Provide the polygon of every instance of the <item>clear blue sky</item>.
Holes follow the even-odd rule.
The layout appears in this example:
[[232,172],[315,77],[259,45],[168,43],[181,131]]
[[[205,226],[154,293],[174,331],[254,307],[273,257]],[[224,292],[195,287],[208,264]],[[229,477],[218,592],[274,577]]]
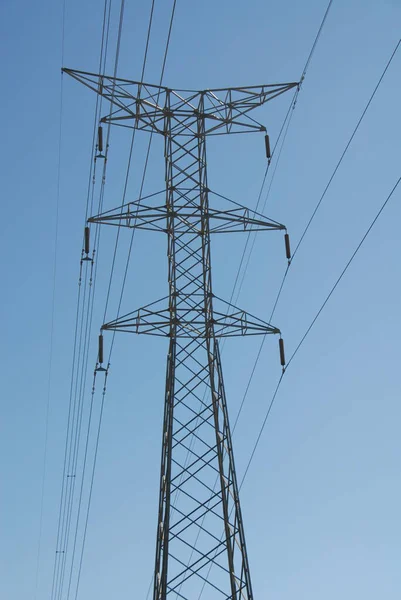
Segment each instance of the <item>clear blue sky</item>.
[[[287,372],[241,493],[242,505],[255,599],[294,600],[401,598],[401,546],[400,419],[401,193],[398,189]],[[61,2],[2,1],[0,9],[0,49],[2,57],[2,132],[1,155],[3,210],[1,222],[2,289],[1,404],[0,597],[5,600],[50,599],[69,391],[79,261],[84,217],[95,96],[72,80],[64,77],[56,283],[46,471],[38,584],[36,580],[49,370],[60,118]],[[78,599],[145,598],[153,569],[166,341],[119,334],[115,341]],[[301,92],[269,197],[266,215],[287,225],[295,246],[400,35],[401,5],[395,0],[335,0]],[[399,50],[292,265],[273,323],[281,328],[290,355],[400,173],[401,54]],[[169,86],[196,89],[298,80],[327,5],[324,0],[265,2],[261,0],[197,2],[178,0],[164,82]],[[253,135],[219,139],[209,144],[209,186],[239,202],[254,208],[265,168],[263,136]],[[238,305],[267,320],[286,264],[281,233],[268,233],[257,238]],[[234,437],[236,464],[241,478],[280,372],[276,338],[267,340]],[[167,294],[165,241],[144,233],[136,237],[123,308],[126,312]],[[91,71],[97,70],[103,2],[66,0],[64,66]],[[150,2],[127,2],[118,75],[134,79],[140,78]],[[231,420],[236,416],[258,348],[258,340],[233,339],[224,346],[223,363]],[[239,234],[213,241],[214,293],[228,300],[245,240]],[[107,209],[120,204],[129,138],[113,132],[105,200]],[[157,2],[145,80],[158,83],[172,2]],[[115,231],[106,231],[102,240],[89,371],[96,360],[96,334],[102,322]],[[282,97],[256,113],[275,141],[291,97]],[[154,143],[145,192],[158,191],[164,184],[161,142]],[[136,144],[127,199],[135,200],[143,167],[147,133]],[[108,318],[114,318],[129,235],[123,237]],[[112,7],[111,72],[118,2]],[[96,410],[102,398],[97,388]]]

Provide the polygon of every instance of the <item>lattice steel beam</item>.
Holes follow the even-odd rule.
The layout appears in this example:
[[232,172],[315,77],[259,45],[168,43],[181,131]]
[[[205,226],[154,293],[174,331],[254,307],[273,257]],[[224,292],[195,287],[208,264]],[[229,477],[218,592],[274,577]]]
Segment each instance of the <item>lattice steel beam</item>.
[[111,109],[101,122],[159,133],[164,137],[165,173],[165,204],[154,204],[154,195],[90,218],[91,222],[161,231],[167,235],[169,296],[102,326],[104,330],[111,329],[169,337],[166,377],[158,518],[153,596],[154,600],[194,600],[204,589],[207,600],[252,600],[253,596],[240,506],[219,348],[217,338],[223,336],[279,333],[278,329],[235,307],[219,308],[212,290],[210,248],[210,233],[220,232],[286,229],[282,225],[237,204],[225,209],[209,207],[210,190],[207,183],[206,138],[210,135],[264,131],[265,127],[249,116],[249,112],[299,84],[295,83],[200,91],[178,90],[64,68],[67,73],[109,101]]

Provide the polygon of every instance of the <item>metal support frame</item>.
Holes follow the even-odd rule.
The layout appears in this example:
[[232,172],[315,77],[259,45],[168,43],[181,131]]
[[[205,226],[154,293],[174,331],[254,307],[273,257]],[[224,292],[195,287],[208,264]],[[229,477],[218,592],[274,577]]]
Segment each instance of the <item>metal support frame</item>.
[[164,137],[166,195],[164,205],[144,204],[142,199],[88,219],[93,222],[161,231],[167,235],[169,296],[102,326],[104,330],[120,330],[170,337],[167,361],[153,600],[197,598],[203,589],[208,600],[249,600],[253,598],[235,468],[218,341],[220,336],[279,333],[278,329],[235,307],[220,308],[212,290],[210,244],[210,233],[258,230],[283,230],[284,226],[237,204],[225,210],[209,208],[209,189],[207,179],[206,136],[267,130],[248,115],[250,111],[297,85],[296,83],[200,91],[177,90],[79,71],[63,69],[68,74],[111,102],[111,110],[102,122],[159,133]]

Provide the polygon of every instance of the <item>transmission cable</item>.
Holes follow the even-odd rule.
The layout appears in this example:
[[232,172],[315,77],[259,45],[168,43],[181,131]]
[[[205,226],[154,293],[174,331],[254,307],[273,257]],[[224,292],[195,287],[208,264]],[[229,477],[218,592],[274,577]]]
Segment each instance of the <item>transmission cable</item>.
[[[384,202],[366,231],[356,248],[337,279],[309,326],[296,347],[280,377],[273,394],[258,434],[239,486],[239,491],[241,490],[247,475],[261,438],[281,384],[289,366],[298,352],[309,333],[317,320],[346,272],[372,229],[400,183],[401,177],[399,178]],[[204,584],[197,599],[201,598],[204,588]],[[212,565],[210,565],[208,573],[209,573]],[[253,376],[254,368],[251,377]]]
[[[95,272],[93,269],[95,253],[100,241],[100,229],[98,224],[95,229],[95,240],[91,265],[90,289],[85,327],[82,360],[82,365],[79,388],[79,398],[77,423],[73,445],[72,472],[73,484],[70,491],[66,531],[65,537],[66,541],[63,551],[63,557],[61,573],[59,580],[59,600],[61,600],[70,530],[75,486],[76,470],[81,433],[83,403],[85,394],[86,374],[87,370],[90,336],[93,318],[93,312],[96,278],[98,259],[95,265]],[[83,485],[85,477],[85,468],[83,468],[80,493],[76,523],[68,589],[68,598],[70,591],[72,574],[74,563],[77,533],[82,500]],[[106,170],[110,131],[110,126],[108,129],[99,200],[99,212],[102,208],[105,190]],[[117,67],[119,57],[124,9],[124,0],[122,0],[120,10],[120,19],[117,38],[117,45],[115,59],[115,71]],[[102,68],[99,73],[104,72],[106,61],[110,19],[111,3],[110,1],[107,22],[107,33]],[[84,460],[84,467],[86,467],[87,448],[90,431],[92,411],[92,402],[91,404],[87,432]],[[93,179],[91,209],[93,205],[94,181]],[[101,107],[101,101],[98,108],[100,113]]]
[[[110,296],[114,272],[120,235],[120,227],[117,227],[117,231],[113,255],[108,287],[107,292],[103,318],[103,322],[106,322],[106,317]],[[137,129],[134,129],[132,134],[129,153],[122,198],[121,213],[123,213],[128,184],[129,177],[136,133]],[[152,0],[150,15],[147,34],[142,68],[140,82],[142,86],[143,83],[149,46],[154,10],[155,0]]]
[[319,317],[348,269],[371,231],[385,208],[396,190],[401,181],[401,176],[400,176],[372,221],[349,259],[317,312],[296,347],[289,359],[285,368],[278,382],[270,402],[248,462],[243,476],[241,480],[240,489],[243,484],[248,472],[265,427],[268,418],[275,400],[283,378],[293,360],[299,351],[302,345]]
[[[134,238],[136,229],[133,229],[130,242],[123,280],[117,312],[116,320],[118,319],[120,312],[125,288],[130,260],[132,252]],[[173,4],[168,33],[159,83],[160,87],[163,81],[169,47],[177,0],[174,0]],[[149,160],[150,152],[153,136],[153,132],[151,132],[147,150],[139,195],[141,199]],[[116,331],[113,331],[108,360],[108,364],[110,364],[115,339]],[[151,579],[146,597],[146,600],[148,600],[152,586],[153,577],[152,575]],[[160,92],[159,93],[157,99],[159,98]]]
[[[78,381],[80,377],[82,389],[82,376],[79,375],[80,361],[85,368],[86,341],[82,344],[82,333],[85,328],[85,338],[87,334],[88,315],[90,314],[90,292],[88,298],[88,312],[86,318],[86,327],[84,323],[84,317],[86,301],[86,284],[89,270],[85,269],[85,283],[83,300],[81,304],[81,289],[83,261],[81,258],[75,331],[69,408],[64,462],[58,526],[57,540],[51,597],[61,596],[65,565],[72,506],[72,500],[75,481],[75,475],[71,472],[69,476],[67,472],[75,470],[78,450],[77,437],[82,416],[82,403],[80,398],[77,405]],[[102,53],[107,46],[109,32],[110,14],[110,4],[108,20],[106,15],[107,0],[105,0],[104,16],[101,47],[100,64],[102,64]],[[87,213],[89,200],[91,196],[90,190],[94,181],[94,173],[92,176],[92,168],[95,145],[95,138],[93,134],[91,157],[91,162],[86,209]],[[97,101],[95,111],[94,132],[96,123],[99,105]],[[78,344],[78,331],[80,327],[79,342]],[[93,270],[93,261],[90,269]],[[91,286],[92,275],[89,281]],[[80,317],[81,307],[83,312]],[[105,24],[107,20],[107,29]]]
[[[82,567],[83,557],[87,531],[88,521],[92,496],[93,486],[99,442],[103,411],[104,402],[106,391],[106,383],[110,362],[111,348],[108,363],[108,365],[105,374],[105,380],[102,395],[102,399],[99,419],[96,440],[96,446],[95,446],[91,477],[90,481],[89,496],[85,519],[83,537],[79,562],[76,588],[75,593],[75,600],[77,597],[79,589],[80,578]],[[170,22],[168,42],[170,38],[173,18],[176,1],[174,3],[172,18]],[[168,47],[168,43],[164,57],[162,74],[164,72]],[[147,54],[148,44],[146,45],[145,57]],[[154,3],[153,1],[151,15],[153,15],[153,7]],[[143,74],[144,72],[144,66],[143,68]]]
[[[127,277],[130,260],[132,252],[134,238],[135,236],[135,227],[132,232],[123,279],[116,319],[118,319],[120,313]],[[174,0],[171,15],[166,45],[164,55],[160,79],[159,82],[159,86],[161,86],[163,81],[167,58],[170,42],[177,0]],[[150,134],[150,136],[145,161],[140,190],[139,194],[139,198],[141,198],[145,181],[149,159],[150,152],[153,136],[153,130]],[[113,332],[108,361],[110,362],[115,339],[116,331],[114,330]],[[160,94],[160,90],[157,97],[158,100]]]
[[[55,307],[56,289],[56,280],[58,257],[59,210],[61,190],[61,158],[62,136],[63,96],[63,73],[61,73],[60,88],[59,117],[58,148],[57,180],[56,189],[54,244],[51,305],[50,328],[49,353],[49,362],[47,386],[47,396],[45,410],[45,424],[44,445],[42,475],[39,526],[39,534],[36,564],[34,600],[36,600],[38,591],[40,562],[42,542],[43,528],[44,497],[47,466],[49,418],[51,391],[51,380],[53,360],[54,336]],[[65,18],[66,0],[64,0],[62,7],[61,46],[61,65],[64,61],[65,37]]]
[[[276,310],[290,267],[295,256],[298,251],[313,220],[332,182],[349,148],[378,89],[401,43],[401,38],[396,45],[377,83],[353,131],[340,157],[328,182],[325,187],[323,192],[306,226],[287,266],[278,290],[269,319],[270,323]],[[265,338],[263,338],[260,345],[254,365],[252,369],[251,376],[246,387],[245,393],[241,403],[240,408],[237,414],[235,424],[237,423],[245,401],[253,375],[260,357],[263,346],[265,342]]]
[[[92,419],[93,399],[95,384],[95,378],[94,380],[92,390],[92,395],[88,422],[87,427],[86,442],[85,446],[82,471],[83,471],[79,495],[77,516],[75,529],[73,550],[71,562],[67,597],[69,597],[71,587],[73,570],[76,548],[78,532],[81,510],[84,484],[88,452],[89,437],[91,429]],[[115,64],[114,71],[114,76],[116,76],[122,28],[123,12],[123,6],[120,15],[120,20]],[[153,13],[154,2],[153,0],[147,39],[144,63],[146,63],[146,59]],[[91,497],[93,484],[91,483],[89,502]],[[132,154],[133,141],[132,139],[131,148],[131,152]],[[94,471],[92,471],[92,482]],[[116,240],[116,247],[118,243],[118,240]],[[89,331],[88,340],[90,337],[90,333]],[[85,528],[85,536],[86,534],[86,526]],[[86,366],[84,369],[86,373]]]
[[[309,229],[336,174],[353,140],[380,86],[401,43],[401,37],[395,47],[378,81],[355,127],[340,157],[328,182],[325,187],[321,196],[296,246],[291,258],[290,263],[291,265]],[[275,303],[274,310],[281,294],[290,264],[286,270]]]

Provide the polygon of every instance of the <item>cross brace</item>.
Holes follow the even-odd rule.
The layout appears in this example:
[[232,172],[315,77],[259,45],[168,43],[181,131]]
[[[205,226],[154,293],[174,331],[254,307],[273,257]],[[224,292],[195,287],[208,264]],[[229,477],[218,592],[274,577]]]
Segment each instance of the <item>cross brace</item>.
[[[171,336],[171,324],[173,320],[175,327],[175,337],[182,338],[229,337],[251,335],[279,334],[281,330],[214,296],[214,303],[213,318],[205,322],[202,294],[193,294],[186,300],[185,304],[192,303],[192,308],[179,306],[174,316],[167,305],[168,297],[155,302],[103,325],[102,330],[111,330],[167,337]],[[217,305],[221,304],[220,311]]]
[[[176,218],[176,232],[190,230],[202,236],[199,221],[199,205],[187,206],[183,209],[176,203],[175,207],[163,205],[154,205],[144,202],[150,195],[137,201],[128,203],[90,218],[89,223],[97,223],[167,233],[167,217]],[[231,202],[231,208],[224,210],[208,208],[209,233],[219,233],[250,232],[276,230],[286,230],[285,226],[243,206]]]
[[194,600],[205,590],[205,600],[253,600],[251,583],[218,341],[218,337],[278,333],[278,329],[235,307],[220,302],[212,292],[210,245],[210,233],[239,231],[278,230],[285,227],[236,203],[222,210],[209,205],[210,190],[207,180],[206,138],[211,135],[265,131],[265,127],[250,117],[251,111],[299,85],[292,83],[196,91],[181,90],[76,70],[64,69],[66,73],[103,97],[110,103],[110,110],[100,122],[162,134],[164,141],[165,173],[165,201],[163,205],[143,199],[90,218],[89,222],[160,231],[166,234],[167,243],[169,295],[164,302],[154,303],[106,324],[102,328],[169,337],[166,374],[153,600]]

